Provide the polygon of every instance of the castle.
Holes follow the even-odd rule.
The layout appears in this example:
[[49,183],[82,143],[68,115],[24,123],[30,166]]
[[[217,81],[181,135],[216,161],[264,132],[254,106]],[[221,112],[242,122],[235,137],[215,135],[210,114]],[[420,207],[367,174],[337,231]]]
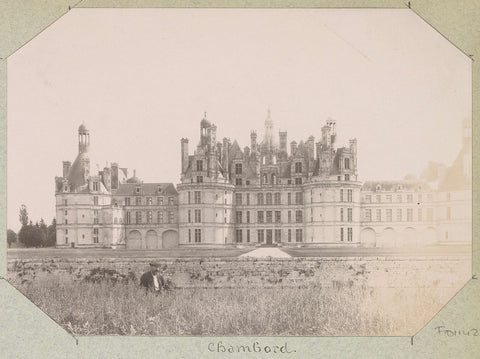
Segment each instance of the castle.
[[440,244],[465,244],[471,242],[471,210],[472,192],[471,169],[471,128],[469,122],[464,122],[463,147],[451,167],[430,163],[419,179],[407,177],[398,181],[359,182],[357,178],[357,140],[350,138],[348,146],[336,147],[336,122],[329,119],[321,129],[321,136],[317,143],[312,135],[305,141],[287,143],[287,132],[280,131],[275,138],[271,116],[268,110],[262,141],[252,130],[250,145],[242,149],[237,142],[226,138],[217,142],[215,125],[203,118],[200,123],[200,139],[192,154],[189,153],[189,139],[181,139],[181,178],[177,187],[172,183],[144,183],[134,174],[129,179],[127,169],[113,163],[97,173],[91,173],[89,156],[90,132],[83,123],[78,130],[79,153],[74,162],[63,161],[63,176],[55,179],[57,234],[57,247],[99,247],[141,249],[155,249],[192,246],[241,246],[271,245],[357,247],[410,247]]

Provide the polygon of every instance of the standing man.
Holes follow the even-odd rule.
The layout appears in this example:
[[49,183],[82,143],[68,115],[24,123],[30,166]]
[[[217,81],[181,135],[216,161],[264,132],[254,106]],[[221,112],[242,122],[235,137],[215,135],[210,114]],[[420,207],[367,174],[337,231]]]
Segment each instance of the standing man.
[[150,270],[142,275],[140,279],[140,285],[145,288],[146,292],[151,291],[155,293],[159,293],[165,285],[165,282],[162,276],[158,274],[158,267],[159,265],[154,263],[150,263]]

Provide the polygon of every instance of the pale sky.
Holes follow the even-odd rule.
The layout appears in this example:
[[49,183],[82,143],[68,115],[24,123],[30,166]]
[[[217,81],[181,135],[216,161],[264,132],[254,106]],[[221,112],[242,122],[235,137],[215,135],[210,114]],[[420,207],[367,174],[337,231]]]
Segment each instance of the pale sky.
[[359,179],[401,179],[408,173],[419,174],[430,160],[450,165],[460,149],[462,121],[471,118],[471,61],[410,10],[242,9],[73,9],[8,59],[8,228],[19,230],[18,211],[21,204],[26,204],[33,221],[43,217],[49,223],[55,214],[54,177],[62,175],[62,160],[73,161],[77,154],[77,128],[83,121],[90,130],[92,171],[108,162],[118,162],[146,182],[180,182],[180,138],[189,137],[191,154],[199,139],[199,124],[205,110],[208,120],[218,125],[217,138],[237,139],[242,148],[250,144],[250,129],[256,129],[261,140],[268,107],[278,133],[279,129],[288,131],[288,142],[304,140],[311,134],[320,139],[321,129],[328,117],[337,120],[338,146],[348,145],[348,138],[357,137]]

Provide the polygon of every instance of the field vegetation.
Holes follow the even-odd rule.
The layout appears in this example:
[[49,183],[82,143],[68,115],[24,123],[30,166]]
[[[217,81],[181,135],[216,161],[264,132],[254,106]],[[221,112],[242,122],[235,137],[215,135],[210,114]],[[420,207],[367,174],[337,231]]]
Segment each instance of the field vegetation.
[[286,288],[281,286],[270,288],[243,288],[233,289],[193,288],[175,289],[155,295],[139,288],[138,283],[131,281],[114,283],[106,281],[94,282],[70,282],[55,280],[54,275],[51,280],[27,282],[17,288],[65,329],[76,335],[142,335],[171,336],[184,335],[303,336],[413,335],[427,323],[451,294],[434,288],[375,289],[356,286],[344,287],[340,286],[323,288],[317,284],[306,288]]

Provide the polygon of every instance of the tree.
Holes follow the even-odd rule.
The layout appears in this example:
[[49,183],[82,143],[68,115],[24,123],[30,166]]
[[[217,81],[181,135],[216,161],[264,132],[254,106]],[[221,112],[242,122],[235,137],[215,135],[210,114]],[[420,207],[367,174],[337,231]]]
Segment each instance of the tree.
[[53,218],[52,223],[48,226],[47,231],[47,237],[46,246],[55,246],[56,244],[56,222],[55,218]]
[[20,208],[19,215],[19,219],[22,225],[23,226],[27,226],[29,222],[27,207],[23,204],[22,204]]
[[41,218],[38,229],[40,233],[41,239],[41,246],[45,247],[47,245],[48,229],[43,218]]
[[17,240],[17,235],[13,230],[9,229],[7,231],[7,241],[8,247],[10,247],[12,243],[16,242]]

